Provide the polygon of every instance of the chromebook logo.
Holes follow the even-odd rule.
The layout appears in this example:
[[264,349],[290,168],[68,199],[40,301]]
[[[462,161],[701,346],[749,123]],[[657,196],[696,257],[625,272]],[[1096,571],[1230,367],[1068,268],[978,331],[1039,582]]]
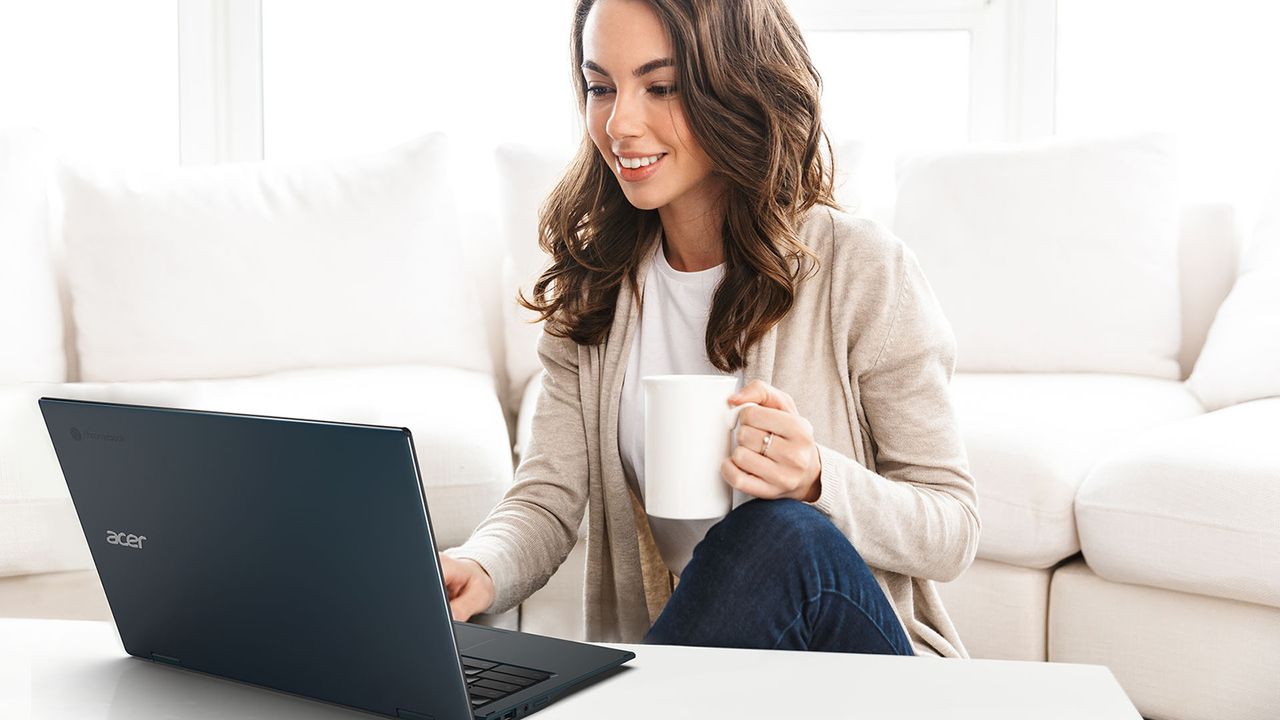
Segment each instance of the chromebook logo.
[[70,434],[73,439],[77,441],[84,439],[118,443],[125,441],[124,436],[90,431],[82,431],[75,426],[70,429]]

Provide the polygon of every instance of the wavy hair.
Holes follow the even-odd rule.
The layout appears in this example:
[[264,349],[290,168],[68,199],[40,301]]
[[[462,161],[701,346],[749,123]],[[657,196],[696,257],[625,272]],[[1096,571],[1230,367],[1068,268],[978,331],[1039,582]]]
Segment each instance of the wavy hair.
[[[672,45],[679,90],[677,94],[697,142],[712,161],[712,173],[725,181],[722,239],[727,270],[713,297],[705,339],[708,360],[719,370],[732,373],[745,365],[745,352],[791,309],[805,257],[817,268],[818,257],[799,238],[798,227],[805,213],[817,204],[839,208],[833,196],[834,166],[830,142],[822,127],[820,111],[821,77],[812,63],[799,28],[781,0],[646,0],[659,17]],[[610,329],[623,279],[629,278],[638,303],[637,273],[650,239],[656,237],[661,225],[657,210],[642,210],[631,205],[588,133],[558,183],[539,209],[539,244],[552,260],[534,284],[532,300],[519,293],[517,301],[546,321],[545,331],[587,346],[602,343]],[[595,0],[579,0],[573,18],[571,45],[572,70],[581,116],[586,117],[586,80],[582,74],[584,24]]]

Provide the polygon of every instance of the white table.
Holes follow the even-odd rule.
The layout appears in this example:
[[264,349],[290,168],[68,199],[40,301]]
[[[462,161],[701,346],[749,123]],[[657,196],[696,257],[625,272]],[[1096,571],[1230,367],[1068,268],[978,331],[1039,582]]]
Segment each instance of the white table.
[[[633,645],[613,645],[632,650],[638,656],[604,680],[575,691],[534,715],[541,720],[644,718],[792,718],[839,717],[947,720],[1004,718],[1136,720],[1140,717],[1107,668],[1101,666],[982,660],[961,661],[867,655]],[[7,720],[47,719],[186,720],[225,718],[352,720],[371,718],[368,714],[131,658],[123,650],[113,624],[87,621],[0,619],[0,718]]]

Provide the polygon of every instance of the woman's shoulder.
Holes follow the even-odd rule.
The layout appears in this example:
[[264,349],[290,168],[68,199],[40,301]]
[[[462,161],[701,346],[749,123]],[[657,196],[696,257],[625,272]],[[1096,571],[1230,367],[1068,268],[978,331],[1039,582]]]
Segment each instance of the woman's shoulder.
[[816,206],[809,210],[801,226],[801,236],[806,244],[819,257],[818,275],[828,274],[831,290],[839,292],[872,289],[877,286],[895,285],[912,253],[902,240],[884,225],[874,220],[854,215],[837,208]]

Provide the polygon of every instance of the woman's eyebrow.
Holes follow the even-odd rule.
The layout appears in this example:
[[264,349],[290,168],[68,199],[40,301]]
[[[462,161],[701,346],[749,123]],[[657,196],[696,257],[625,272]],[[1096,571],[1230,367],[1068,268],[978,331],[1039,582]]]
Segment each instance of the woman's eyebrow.
[[[633,76],[639,78],[659,68],[675,66],[673,58],[660,58],[645,63],[633,70]],[[582,69],[593,71],[609,77],[609,73],[596,63],[590,60],[587,60],[582,63]]]

